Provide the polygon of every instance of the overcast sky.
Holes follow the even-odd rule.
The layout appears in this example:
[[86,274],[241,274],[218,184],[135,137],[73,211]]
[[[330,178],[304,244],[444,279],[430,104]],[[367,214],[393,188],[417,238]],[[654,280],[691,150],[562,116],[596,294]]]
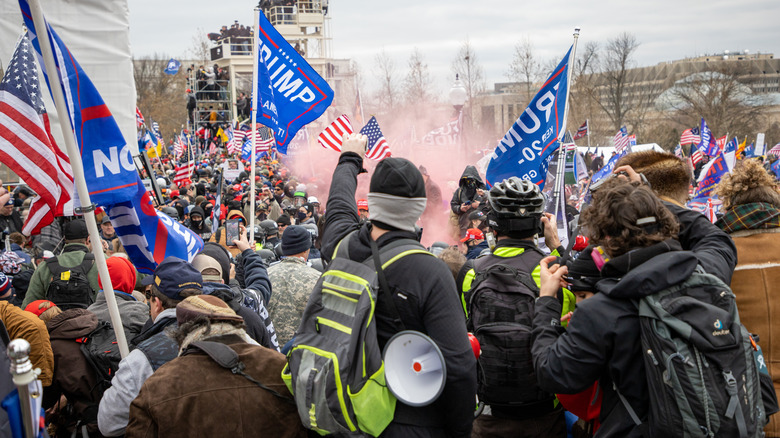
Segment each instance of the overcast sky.
[[[516,42],[527,35],[543,61],[562,56],[571,44],[573,27],[581,26],[580,44],[590,41],[602,42],[625,31],[635,34],[640,45],[634,56],[639,67],[706,53],[743,50],[780,54],[780,0],[664,0],[622,1],[600,0],[574,1],[552,0],[530,2],[526,0],[498,0],[483,2],[460,0],[330,0],[331,29],[333,54],[338,58],[350,58],[358,61],[369,89],[373,83],[372,72],[374,56],[383,48],[395,58],[399,74],[405,74],[407,58],[415,47],[421,49],[437,88],[442,92],[448,89],[453,77],[450,66],[462,42],[469,39],[486,73],[487,85],[507,80],[505,74]],[[137,56],[163,55],[181,58],[191,46],[198,29],[213,32],[237,19],[242,24],[251,24],[255,2],[243,0],[204,1],[200,0],[129,0],[133,52]]]

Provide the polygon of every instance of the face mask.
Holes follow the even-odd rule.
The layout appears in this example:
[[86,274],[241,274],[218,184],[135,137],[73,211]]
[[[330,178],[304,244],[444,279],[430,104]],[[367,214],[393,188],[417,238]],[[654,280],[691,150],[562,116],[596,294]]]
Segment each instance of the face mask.
[[298,220],[301,221],[305,220],[307,216],[307,213],[302,212],[298,212],[297,215]]
[[201,218],[200,220],[192,220],[192,224],[197,227],[200,227],[201,223],[203,222]]

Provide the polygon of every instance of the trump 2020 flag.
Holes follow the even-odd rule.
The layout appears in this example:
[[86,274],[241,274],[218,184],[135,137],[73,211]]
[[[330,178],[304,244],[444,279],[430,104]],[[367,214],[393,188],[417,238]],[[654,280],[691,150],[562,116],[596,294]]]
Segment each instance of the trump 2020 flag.
[[714,136],[705,121],[702,117],[700,130],[701,140],[698,146],[704,153],[711,157],[716,157],[721,151],[719,146]]
[[152,274],[157,265],[166,257],[173,256],[189,261],[203,248],[204,244],[200,236],[154,208],[150,197],[139,176],[136,176],[136,184],[133,188],[135,195],[131,200],[111,205],[107,211],[114,228],[130,259],[140,273]]
[[259,14],[258,32],[259,42],[256,63],[258,70],[256,122],[269,127],[274,133],[278,152],[286,154],[287,147],[299,129],[318,118],[326,110],[333,100],[334,94],[329,85],[275,29],[263,14]]
[[695,198],[711,196],[711,193],[717,185],[724,174],[728,173],[728,167],[724,156],[721,152],[717,157],[712,160],[701,172],[705,175],[700,178],[698,185],[695,192]]
[[[136,191],[137,171],[131,155],[131,151],[110,111],[95,87],[81,67],[51,26],[46,23],[48,34],[66,101],[68,108],[58,108],[58,111],[67,111],[82,159],[86,183],[92,202],[103,206],[130,200]],[[37,36],[38,32],[33,22],[27,0],[19,0],[24,22],[28,30],[28,36],[38,56],[38,60],[50,90],[51,84],[41,53],[40,41]]]
[[487,166],[486,178],[490,186],[512,176],[518,176],[523,179],[529,180],[543,188],[550,156],[559,147],[564,131],[565,110],[568,82],[570,49],[566,54],[539,91],[496,147]]

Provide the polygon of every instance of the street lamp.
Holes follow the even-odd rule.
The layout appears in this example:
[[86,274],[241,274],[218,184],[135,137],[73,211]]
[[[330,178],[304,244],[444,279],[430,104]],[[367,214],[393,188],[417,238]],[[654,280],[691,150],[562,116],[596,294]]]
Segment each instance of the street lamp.
[[449,101],[456,111],[458,119],[457,128],[458,126],[457,140],[458,144],[457,144],[459,155],[463,157],[464,142],[463,141],[463,125],[462,121],[463,117],[462,109],[466,102],[467,98],[467,91],[460,80],[458,75],[456,73],[456,78],[449,92]]

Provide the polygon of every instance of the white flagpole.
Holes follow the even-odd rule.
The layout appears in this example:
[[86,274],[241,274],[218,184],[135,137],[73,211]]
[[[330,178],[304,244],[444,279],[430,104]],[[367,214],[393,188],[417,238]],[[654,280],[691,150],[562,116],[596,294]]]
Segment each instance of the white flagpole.
[[[562,127],[561,132],[566,133],[566,128],[568,116],[570,89],[572,76],[570,66],[574,63],[576,54],[577,43],[580,31],[580,27],[576,27],[573,35],[574,39],[572,50],[568,62],[569,62],[569,66],[567,66],[567,90],[566,94]],[[565,186],[563,181],[565,173],[565,160],[566,154],[561,145],[559,147],[558,167],[557,169],[555,193],[559,196],[565,196],[564,190]],[[561,203],[556,201],[555,206],[555,218],[557,219]],[[559,141],[563,138],[566,134],[561,134]]]
[[259,18],[260,10],[256,8],[254,16],[254,35],[252,52],[253,60],[253,81],[252,86],[253,92],[252,96],[251,127],[252,148],[250,162],[251,162],[250,177],[250,209],[249,228],[249,235],[248,240],[253,246],[254,238],[255,214],[255,186],[257,138],[256,125],[256,120],[258,105],[258,95],[259,91],[258,86],[258,55],[257,51],[259,42]]
[[82,208],[81,208],[88,230],[93,252],[106,299],[110,316],[122,358],[126,357],[129,352],[121,318],[102,247],[94,212],[95,207],[91,201],[85,179],[83,165],[68,115],[68,109],[51,48],[48,31],[40,5],[39,0],[29,0],[32,18],[36,28],[42,54],[53,96],[68,155],[71,163],[75,184]]
[[589,119],[586,119],[586,131],[588,146],[588,150],[591,146],[590,139],[590,130]]

